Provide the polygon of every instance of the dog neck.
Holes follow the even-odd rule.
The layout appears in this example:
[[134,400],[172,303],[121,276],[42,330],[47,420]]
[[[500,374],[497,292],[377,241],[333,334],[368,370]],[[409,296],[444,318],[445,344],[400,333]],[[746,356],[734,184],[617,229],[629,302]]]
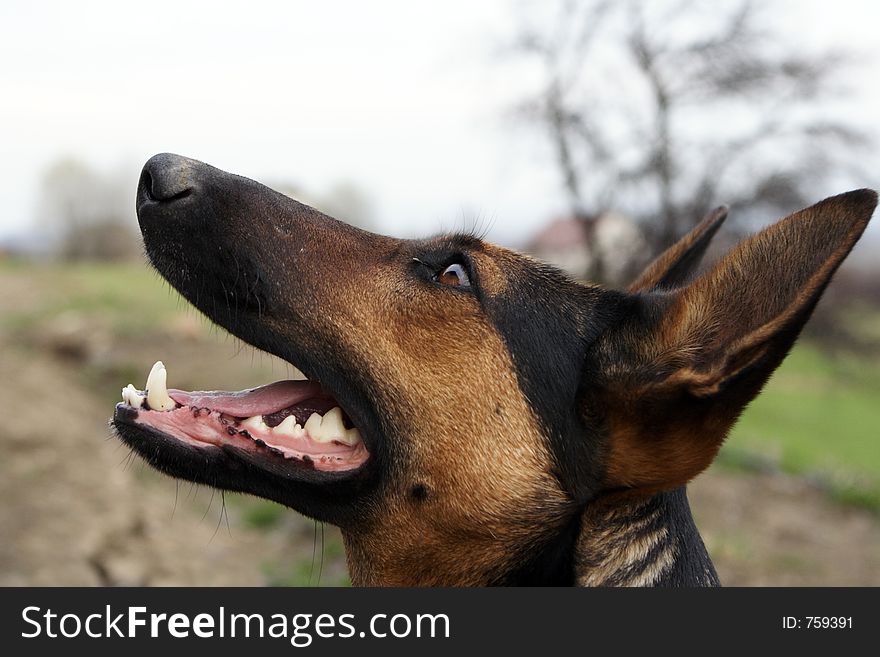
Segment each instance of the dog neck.
[[663,492],[642,499],[626,499],[590,505],[582,514],[580,531],[574,555],[575,584],[582,586],[718,586],[719,582],[716,572],[694,523],[684,486],[673,491]]
[[[719,586],[717,575],[693,520],[684,487],[639,498],[619,495],[595,501],[552,532],[540,546],[533,546],[527,554],[506,562],[519,564],[511,569],[480,568],[479,564],[491,564],[498,556],[497,551],[478,558],[474,548],[470,560],[452,558],[442,550],[425,559],[428,547],[423,545],[417,557],[409,558],[406,551],[389,556],[387,545],[375,541],[375,533],[353,534],[343,531],[352,581],[356,585],[402,586],[407,585],[432,586],[516,585],[525,586]],[[477,567],[461,568],[469,562]]]

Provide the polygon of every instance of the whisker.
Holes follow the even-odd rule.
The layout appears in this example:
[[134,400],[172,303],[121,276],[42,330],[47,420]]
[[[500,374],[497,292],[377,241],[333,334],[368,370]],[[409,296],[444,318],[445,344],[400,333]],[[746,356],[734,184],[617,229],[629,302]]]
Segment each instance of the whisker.
[[211,496],[209,500],[209,503],[203,515],[201,520],[204,521],[207,515],[211,508],[213,501],[216,489],[211,488],[212,491]]
[[320,523],[321,531],[321,550],[319,567],[317,583],[317,586],[320,586],[324,560],[325,542],[324,530],[325,526],[323,522]]
[[317,520],[314,521],[313,544],[312,560],[311,563],[309,577],[308,581],[308,585],[311,586],[312,578],[314,572],[314,568],[316,556],[317,540],[318,524]]
[[171,515],[171,520],[173,520],[175,515],[178,502],[179,494],[180,480],[175,478],[175,494],[174,503]]
[[[218,520],[213,533],[210,540],[209,539],[209,544],[211,544],[219,531],[222,524],[223,518],[223,506],[221,506],[220,512],[218,516]],[[225,505],[225,500],[223,504]]]
[[225,491],[221,491],[222,501],[223,503],[222,508],[223,518],[224,516],[228,535],[231,536],[231,530],[229,521],[228,512],[225,499]]
[[[120,467],[129,462],[133,454],[133,449],[129,447],[129,450],[119,462],[116,467]],[[124,472],[127,468],[127,464],[123,469]]]

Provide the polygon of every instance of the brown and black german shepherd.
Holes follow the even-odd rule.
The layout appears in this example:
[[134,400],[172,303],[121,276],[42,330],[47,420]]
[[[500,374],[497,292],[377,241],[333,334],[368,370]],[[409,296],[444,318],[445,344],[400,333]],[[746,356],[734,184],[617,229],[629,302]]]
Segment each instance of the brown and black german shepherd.
[[112,421],[121,439],[155,467],[175,477],[268,498],[341,528],[354,585],[718,585],[717,576],[692,519],[684,486],[711,463],[728,431],[786,355],[838,266],[862,234],[878,200],[875,191],[859,190],[824,200],[745,240],[703,275],[692,275],[726,213],[719,209],[653,263],[625,293],[574,282],[552,267],[468,235],[454,234],[423,240],[398,240],[358,230],[252,181],[181,156],[162,154],[147,161],[138,186],[137,212],[149,259],[162,275],[206,316],[238,337],[297,366],[310,380],[281,382],[239,393],[167,391],[163,366],[153,368],[146,391],[127,388]]

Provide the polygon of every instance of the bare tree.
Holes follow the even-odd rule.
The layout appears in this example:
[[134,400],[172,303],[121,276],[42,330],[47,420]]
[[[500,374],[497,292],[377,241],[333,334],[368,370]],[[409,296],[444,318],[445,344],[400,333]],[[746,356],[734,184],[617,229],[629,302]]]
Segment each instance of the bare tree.
[[[647,1],[565,0],[553,5],[556,14],[543,22],[530,15],[515,44],[515,51],[538,65],[543,85],[518,108],[530,120],[543,127],[553,151],[572,214],[583,221],[589,241],[596,217],[608,210],[619,210],[641,221],[653,251],[659,252],[694,225],[711,206],[726,202],[746,218],[756,208],[789,211],[813,199],[809,189],[829,173],[839,147],[865,144],[867,136],[829,113],[825,101],[842,93],[837,74],[846,61],[840,54],[811,54],[769,29],[760,9],[749,0],[732,0],[709,3],[686,0]],[[600,270],[588,273],[594,278],[602,278]],[[546,18],[547,2],[538,6]]]
[[136,256],[140,251],[130,185],[126,180],[98,172],[79,160],[66,157],[53,163],[43,174],[37,220],[44,240],[50,243],[50,250],[67,260],[115,260]]

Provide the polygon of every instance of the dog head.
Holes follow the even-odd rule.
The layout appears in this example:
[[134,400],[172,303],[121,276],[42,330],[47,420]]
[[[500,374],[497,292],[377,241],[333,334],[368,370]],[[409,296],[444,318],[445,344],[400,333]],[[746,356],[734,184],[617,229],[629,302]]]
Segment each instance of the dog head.
[[481,584],[527,579],[541,568],[543,581],[564,581],[570,567],[552,554],[577,535],[573,521],[587,506],[619,493],[648,494],[682,485],[709,465],[733,422],[786,354],[834,271],[861,234],[876,204],[876,194],[863,190],[830,199],[786,219],[741,244],[711,270],[691,282],[691,274],[724,213],[713,215],[656,261],[627,293],[576,283],[549,266],[465,234],[425,240],[398,240],[358,230],[260,185],[193,160],[167,154],[154,157],[146,164],[138,188],[138,215],[149,260],[175,288],[209,318],[248,343],[283,358],[304,372],[311,382],[280,396],[300,423],[302,409],[341,407],[345,428],[356,427],[358,439],[328,448],[329,460],[288,453],[299,444],[271,445],[273,426],[243,431],[245,406],[267,416],[283,411],[255,401],[265,390],[233,397],[170,391],[176,408],[169,413],[119,404],[113,423],[121,437],[155,466],[177,477],[266,497],[343,528],[353,581],[357,583]]

